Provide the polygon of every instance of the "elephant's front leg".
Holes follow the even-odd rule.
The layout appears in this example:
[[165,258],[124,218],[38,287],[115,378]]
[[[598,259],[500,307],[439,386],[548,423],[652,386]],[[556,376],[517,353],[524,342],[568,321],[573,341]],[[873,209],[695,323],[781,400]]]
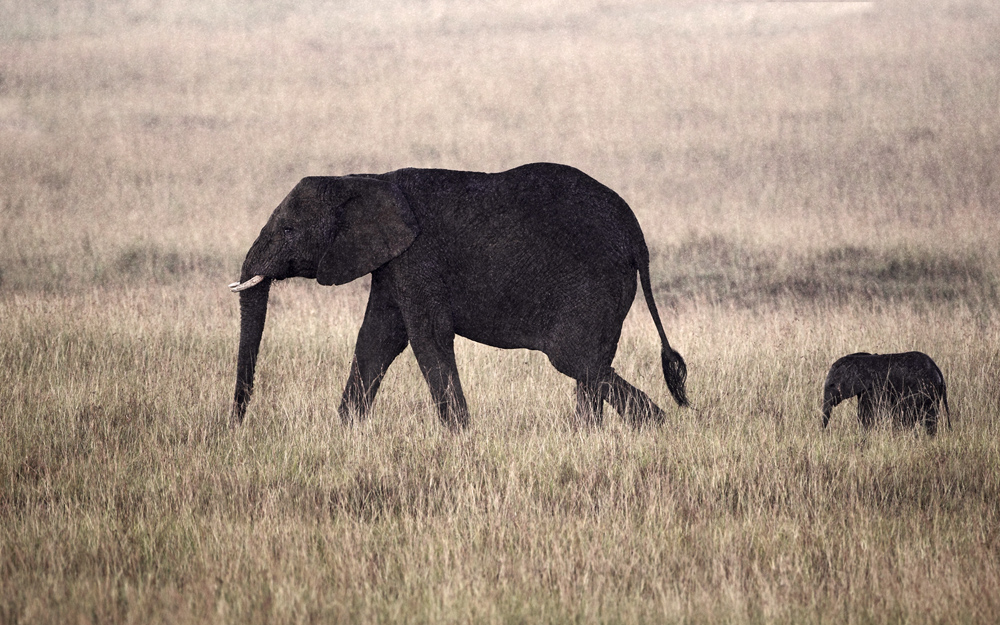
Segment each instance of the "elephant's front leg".
[[857,410],[859,422],[864,430],[870,430],[874,424],[875,410],[874,400],[869,392],[863,392],[858,395],[857,402]]
[[433,319],[419,319],[414,321],[409,329],[410,343],[419,366],[428,386],[442,422],[453,429],[463,428],[468,425],[469,413],[459,377],[454,351],[454,331],[450,319],[443,317]]
[[341,420],[348,424],[354,417],[363,418],[371,407],[382,379],[392,362],[406,347],[408,339],[403,318],[398,309],[383,293],[374,281],[365,316],[358,337],[349,375],[339,410]]

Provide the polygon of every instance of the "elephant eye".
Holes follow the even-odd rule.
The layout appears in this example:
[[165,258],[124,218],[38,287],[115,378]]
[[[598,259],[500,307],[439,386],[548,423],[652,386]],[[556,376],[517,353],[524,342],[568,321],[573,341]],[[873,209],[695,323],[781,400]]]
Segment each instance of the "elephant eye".
[[290,226],[284,226],[282,230],[283,230],[283,233],[287,235],[292,233],[294,229]]

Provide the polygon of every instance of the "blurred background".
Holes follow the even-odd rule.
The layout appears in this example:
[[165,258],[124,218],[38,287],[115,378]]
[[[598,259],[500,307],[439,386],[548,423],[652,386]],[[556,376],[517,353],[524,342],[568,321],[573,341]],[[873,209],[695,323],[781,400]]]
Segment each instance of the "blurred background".
[[859,294],[993,297],[974,284],[993,281],[1000,179],[1000,50],[997,9],[987,2],[558,2],[343,1],[339,2],[196,2],[188,0],[93,2],[3,2],[0,35],[0,283],[5,291],[187,279],[207,274],[224,283],[237,273],[241,257],[274,206],[303,175],[379,172],[410,166],[495,171],[542,159],[575,165],[619,192],[637,212],[654,252],[654,281],[678,303],[697,298],[752,304],[778,296],[841,299]]

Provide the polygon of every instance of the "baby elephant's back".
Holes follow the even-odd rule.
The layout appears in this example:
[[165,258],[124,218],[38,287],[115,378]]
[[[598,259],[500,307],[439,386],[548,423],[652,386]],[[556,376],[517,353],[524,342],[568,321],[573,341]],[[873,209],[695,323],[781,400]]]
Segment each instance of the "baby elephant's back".
[[943,377],[935,362],[925,353],[917,351],[913,351],[904,353],[885,355],[890,357],[891,364],[894,369],[898,369],[915,377],[919,377],[939,383],[943,383]]
[[887,354],[883,355],[887,364],[889,380],[899,386],[901,390],[926,394],[935,394],[940,392],[945,384],[943,376],[938,366],[927,354],[917,351],[912,351],[898,354]]

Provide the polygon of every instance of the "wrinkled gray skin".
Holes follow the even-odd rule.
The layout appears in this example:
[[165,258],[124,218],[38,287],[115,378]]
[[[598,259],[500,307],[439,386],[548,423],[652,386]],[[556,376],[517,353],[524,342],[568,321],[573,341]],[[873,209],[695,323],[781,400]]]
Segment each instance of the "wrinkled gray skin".
[[232,422],[242,422],[251,393],[271,282],[293,277],[315,278],[320,285],[344,284],[371,272],[371,290],[339,412],[346,424],[368,413],[387,368],[409,343],[443,422],[452,428],[467,426],[469,416],[456,365],[453,342],[456,335],[499,348],[527,348],[544,352],[557,370],[577,381],[577,417],[584,423],[600,424],[606,400],[628,421],[637,425],[651,419],[661,423],[664,413],[648,396],[618,375],[611,367],[624,319],[635,297],[638,273],[648,309],[661,339],[661,360],[667,386],[678,405],[685,406],[686,363],[667,341],[651,292],[648,251],[640,228],[629,206],[614,192],[578,170],[567,166],[539,163],[496,174],[424,169],[405,169],[378,175],[304,178],[278,206],[245,257],[240,282],[241,326]]
[[889,414],[897,427],[909,427],[921,423],[929,435],[936,435],[939,403],[943,405],[951,428],[945,381],[940,370],[930,357],[920,352],[907,352],[896,354],[879,354],[857,353],[845,356],[834,362],[829,371],[824,385],[823,412],[823,427],[827,427],[833,408],[846,399],[858,397],[857,415],[862,427],[867,430],[873,426],[877,414]]

